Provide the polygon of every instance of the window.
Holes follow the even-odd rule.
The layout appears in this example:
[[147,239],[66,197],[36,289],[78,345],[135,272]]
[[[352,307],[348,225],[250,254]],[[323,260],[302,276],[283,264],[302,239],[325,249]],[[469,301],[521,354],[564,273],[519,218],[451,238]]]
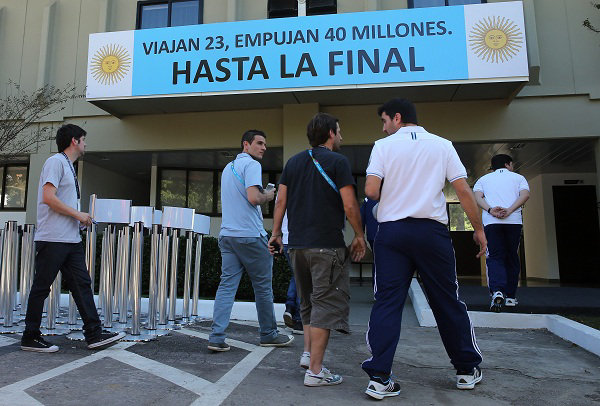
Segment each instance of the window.
[[1,179],[0,192],[1,198],[0,205],[0,209],[7,210],[24,210],[26,207],[27,187],[28,177],[28,165],[5,165],[0,167],[0,175]]
[[[294,17],[298,16],[298,0],[268,0],[268,18],[273,18]],[[328,14],[337,14],[337,0],[306,0],[306,16]]]
[[487,0],[408,0],[408,8],[419,8],[430,7],[451,6],[475,4],[487,3]]
[[[202,169],[180,169],[160,168],[159,175],[158,207],[169,206],[194,208],[197,213],[212,216],[220,216],[222,212],[220,193],[220,185],[222,170]],[[264,187],[268,183],[272,183],[277,184],[281,172],[268,171],[263,173],[262,178]],[[265,218],[272,217],[274,202],[272,201],[262,206],[262,213]]]
[[147,0],[138,2],[137,21],[136,25],[137,29],[142,29],[201,24],[203,21],[204,0]]
[[463,209],[460,203],[447,203],[447,208],[449,220],[449,227],[450,231],[475,231],[471,223]]

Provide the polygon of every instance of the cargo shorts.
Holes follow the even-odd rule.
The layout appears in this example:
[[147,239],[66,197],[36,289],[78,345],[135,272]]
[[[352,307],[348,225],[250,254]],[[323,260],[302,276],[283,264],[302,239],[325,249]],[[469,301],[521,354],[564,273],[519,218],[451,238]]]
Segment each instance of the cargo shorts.
[[289,253],[296,280],[297,289],[301,299],[300,313],[303,324],[325,329],[333,329],[346,334],[350,332],[348,323],[349,313],[349,279],[350,259],[348,249],[344,248],[314,248],[298,249],[290,248]]

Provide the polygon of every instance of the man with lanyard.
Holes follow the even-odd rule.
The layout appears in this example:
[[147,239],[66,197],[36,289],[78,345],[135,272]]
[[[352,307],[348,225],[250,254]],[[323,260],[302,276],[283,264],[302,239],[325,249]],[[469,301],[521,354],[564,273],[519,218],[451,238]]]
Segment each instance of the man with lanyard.
[[489,243],[486,258],[488,285],[492,297],[490,306],[490,310],[500,312],[503,305],[511,307],[517,305],[516,294],[520,270],[520,262],[518,252],[521,236],[522,222],[521,207],[529,198],[529,185],[523,176],[514,172],[513,160],[509,155],[499,154],[492,157],[491,162],[493,172],[485,175],[476,182],[473,189],[478,204],[483,210],[482,217],[485,233]]
[[219,246],[222,258],[222,273],[214,304],[212,331],[209,338],[208,349],[221,352],[230,350],[230,346],[225,341],[226,336],[225,331],[229,323],[235,297],[244,268],[250,277],[254,291],[257,314],[259,323],[260,345],[278,347],[289,345],[293,340],[292,336],[279,334],[274,311],[272,281],[272,258],[268,251],[266,233],[263,226],[263,219],[260,205],[273,200],[275,195],[274,189],[262,190],[262,171],[260,163],[266,149],[265,133],[258,130],[249,130],[243,134],[241,144],[243,151],[224,168],[221,179],[222,222],[219,238]]
[[309,363],[307,353],[303,353],[300,364],[308,367],[304,377],[304,386],[336,385],[342,382],[342,376],[332,373],[323,366],[323,357],[328,342],[331,328],[343,333],[348,333],[349,299],[349,258],[343,234],[346,215],[355,233],[351,246],[351,255],[354,260],[359,260],[365,255],[366,245],[358,205],[355,195],[354,181],[348,159],[335,151],[339,150],[342,139],[338,120],[330,115],[318,112],[308,124],[307,135],[312,149],[303,151],[289,159],[282,173],[274,215],[273,234],[269,242],[271,252],[280,251],[282,233],[281,229],[283,216],[287,209],[289,235],[288,243],[289,251],[301,301],[301,317],[304,329],[305,343],[310,348]]
[[85,256],[80,235],[80,227],[89,226],[93,221],[89,214],[79,211],[80,191],[73,164],[79,158],[84,155],[86,131],[75,125],[69,123],[57,129],[56,142],[59,152],[46,160],[41,173],[38,190],[36,241],[35,274],[29,297],[25,322],[26,326],[21,341],[21,350],[46,353],[58,351],[58,347],[48,342],[41,337],[40,327],[44,302],[60,269],[84,322],[83,333],[89,349],[96,349],[121,339],[126,333],[113,333],[102,330],[91,290],[91,281],[85,261]]
[[366,392],[370,396],[377,399],[400,394],[400,385],[390,378],[393,361],[400,335],[402,311],[415,268],[419,272],[445,348],[457,373],[457,388],[472,390],[482,377],[479,365],[482,360],[465,304],[459,300],[453,247],[447,227],[446,201],[442,191],[446,180],[450,182],[475,230],[474,240],[481,246],[477,258],[484,254],[487,243],[473,194],[466,181],[467,173],[451,142],[428,132],[417,124],[416,109],[410,101],[403,99],[392,99],[379,108],[378,113],[383,123],[383,132],[389,136],[375,142],[368,165],[365,192],[370,199],[379,200],[377,215],[379,225],[374,244],[376,270],[374,288],[375,302],[370,315],[367,343],[372,356],[361,365],[370,378]]

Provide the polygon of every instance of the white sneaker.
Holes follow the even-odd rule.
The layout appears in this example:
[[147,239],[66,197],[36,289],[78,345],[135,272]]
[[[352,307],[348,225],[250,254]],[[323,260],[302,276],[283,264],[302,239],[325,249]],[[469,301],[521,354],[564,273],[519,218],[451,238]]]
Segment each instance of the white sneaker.
[[325,386],[341,384],[343,380],[341,376],[336,374],[332,374],[327,368],[323,367],[319,374],[315,374],[307,368],[304,379],[304,385],[310,387]]
[[309,369],[310,365],[310,353],[308,352],[303,352],[301,357],[300,360],[300,367],[304,368],[305,369]]
[[504,305],[508,307],[513,307],[517,305],[518,305],[518,300],[515,298],[508,298],[508,296],[505,300]]
[[504,304],[505,300],[503,293],[499,291],[497,291],[493,293],[490,306],[490,310],[498,313],[501,312],[501,309]]
[[474,389],[475,384],[479,383],[482,379],[482,373],[480,367],[476,366],[471,373],[464,373],[464,371],[458,371],[456,376],[457,380],[457,385],[456,385],[458,389],[465,389],[467,390]]
[[377,380],[371,379],[365,392],[368,395],[376,399],[380,400],[386,397],[396,396],[400,394],[401,390],[400,385],[389,378],[386,383],[381,383]]

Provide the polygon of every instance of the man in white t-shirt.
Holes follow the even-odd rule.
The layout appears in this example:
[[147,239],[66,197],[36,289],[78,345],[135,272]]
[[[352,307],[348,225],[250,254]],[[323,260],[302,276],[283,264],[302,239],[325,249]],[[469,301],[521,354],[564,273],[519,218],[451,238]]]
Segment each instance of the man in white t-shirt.
[[379,108],[378,113],[383,123],[383,131],[389,136],[375,142],[368,165],[365,192],[370,199],[379,200],[377,219],[379,225],[374,244],[374,254],[376,269],[374,285],[375,303],[371,311],[367,341],[372,356],[361,365],[370,378],[366,393],[377,399],[400,394],[400,386],[389,377],[400,334],[402,311],[415,269],[419,272],[445,348],[457,373],[457,388],[472,389],[483,378],[479,366],[482,360],[465,304],[459,300],[453,246],[447,226],[448,220],[443,190],[446,180],[450,182],[475,230],[474,240],[481,246],[477,257],[483,255],[487,244],[474,196],[466,181],[467,173],[451,142],[428,132],[418,125],[415,106],[406,99],[392,99]]
[[491,162],[493,172],[485,175],[478,180],[474,186],[474,192],[478,204],[482,209],[482,218],[485,232],[488,243],[488,249],[486,253],[486,261],[488,285],[492,297],[490,309],[496,312],[500,312],[503,305],[508,306],[513,306],[517,305],[516,294],[520,269],[520,264],[518,252],[522,227],[522,219],[521,206],[529,199],[529,185],[523,176],[514,172],[513,160],[509,155],[500,154],[492,157]]
[[38,187],[37,224],[35,235],[35,273],[29,297],[25,322],[26,326],[21,341],[21,350],[48,353],[59,351],[57,346],[44,340],[41,336],[40,327],[44,303],[50,291],[50,287],[60,271],[73,297],[83,321],[83,333],[89,349],[96,349],[117,341],[124,337],[124,333],[112,333],[101,329],[101,325],[94,302],[91,281],[85,261],[85,255],[80,235],[80,227],[88,227],[93,221],[89,214],[79,211],[80,191],[73,163],[84,154],[86,131],[72,123],[60,127],[57,132],[56,141],[59,153],[48,158],[43,166]]

